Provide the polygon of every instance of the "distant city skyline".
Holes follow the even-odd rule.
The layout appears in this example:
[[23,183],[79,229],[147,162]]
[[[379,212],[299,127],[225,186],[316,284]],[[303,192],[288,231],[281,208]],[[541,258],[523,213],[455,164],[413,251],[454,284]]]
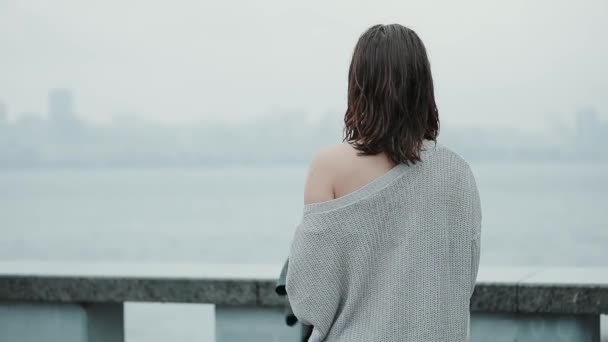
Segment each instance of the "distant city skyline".
[[[287,120],[299,120],[303,122],[321,120],[328,116],[334,116],[334,119],[342,120],[343,109],[333,110],[329,108],[318,108],[314,110],[305,110],[300,108],[280,107],[270,108],[260,115],[240,120],[201,117],[181,122],[169,122],[144,116],[135,111],[123,111],[108,113],[104,121],[91,120],[91,117],[79,109],[78,92],[70,88],[63,88],[59,87],[47,89],[45,107],[39,112],[25,112],[18,115],[11,111],[10,101],[0,95],[0,120],[15,123],[23,120],[76,121],[93,125],[102,124],[110,124],[116,121],[132,120],[154,124],[181,125],[216,123],[236,124],[243,123],[249,123],[259,119],[263,120],[269,117],[283,117]],[[462,123],[451,121],[447,123],[450,127],[484,127],[488,129],[499,129],[504,128],[508,129],[519,128],[526,132],[542,134],[558,126],[565,127],[587,125],[582,120],[608,121],[608,113],[599,112],[596,108],[588,104],[582,104],[574,108],[567,116],[552,116],[547,113],[544,125],[537,127],[529,127],[520,123],[512,125],[489,125],[482,123]],[[446,117],[440,109],[440,120],[443,127],[446,123]]]
[[[135,117],[128,117],[103,124],[89,123],[78,115],[76,108],[78,101],[71,89],[49,89],[45,117],[22,118],[16,121],[1,120],[5,105],[0,104],[0,167],[73,166],[145,166],[255,163],[306,162],[319,147],[340,142],[342,137],[342,116],[327,111],[313,115],[303,112],[299,113],[297,119],[280,111],[254,120],[234,122],[205,122],[174,124],[165,124],[145,121]],[[605,150],[608,145],[608,120],[603,120],[595,110],[588,108],[573,114],[573,125],[559,127],[548,125],[548,131],[541,134],[515,128],[496,128],[477,126],[443,125],[438,139],[470,160],[583,160],[593,162],[608,161]]]

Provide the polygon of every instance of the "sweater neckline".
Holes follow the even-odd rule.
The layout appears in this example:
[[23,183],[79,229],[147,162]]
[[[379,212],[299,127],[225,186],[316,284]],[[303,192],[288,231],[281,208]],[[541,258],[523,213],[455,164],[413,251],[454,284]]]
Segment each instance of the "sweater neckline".
[[[373,194],[387,187],[409,170],[419,165],[421,161],[413,165],[407,165],[403,163],[396,165],[385,173],[375,178],[361,187],[347,194],[337,198],[320,202],[304,204],[304,214],[329,211],[343,207],[356,202]],[[430,140],[424,140],[420,156],[423,163],[437,147],[437,143]]]

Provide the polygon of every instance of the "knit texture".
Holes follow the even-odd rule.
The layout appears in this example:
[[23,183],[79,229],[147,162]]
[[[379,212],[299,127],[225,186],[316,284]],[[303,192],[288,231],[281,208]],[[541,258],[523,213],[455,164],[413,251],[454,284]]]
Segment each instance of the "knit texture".
[[302,221],[297,228],[290,251],[286,288],[289,301],[296,317],[305,324],[313,325],[314,329],[309,341],[455,342],[468,340],[469,305],[478,272],[481,222],[480,200],[473,175],[467,163],[463,159],[443,145],[426,140],[421,155],[422,161],[410,166],[400,164],[358,190],[334,200],[305,205]]

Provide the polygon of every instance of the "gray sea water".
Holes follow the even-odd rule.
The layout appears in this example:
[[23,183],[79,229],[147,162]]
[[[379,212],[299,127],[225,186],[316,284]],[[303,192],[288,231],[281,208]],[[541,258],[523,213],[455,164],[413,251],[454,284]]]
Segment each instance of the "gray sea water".
[[[51,260],[219,263],[279,263],[285,258],[293,232],[301,214],[305,165],[271,165],[192,168],[121,169],[38,169],[0,170],[0,258],[4,260]],[[482,265],[536,265],[541,266],[608,265],[608,164],[524,163],[472,163],[480,192],[483,210]],[[213,341],[213,308],[202,305],[153,304],[127,304],[127,338],[129,342],[150,341]]]

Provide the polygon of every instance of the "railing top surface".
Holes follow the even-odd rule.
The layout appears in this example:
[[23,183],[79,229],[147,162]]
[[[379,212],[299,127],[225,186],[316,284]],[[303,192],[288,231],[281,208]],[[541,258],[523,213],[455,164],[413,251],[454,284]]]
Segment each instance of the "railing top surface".
[[591,286],[608,287],[608,267],[485,267],[481,267],[479,273],[477,280],[478,283],[497,283],[519,285],[525,284],[534,285],[559,286],[579,286],[584,287]]
[[[274,294],[274,284],[282,265],[219,264],[108,263],[38,262],[0,262],[0,301],[89,302],[119,302],[132,301],[210,303],[220,305],[251,305],[270,306],[281,305],[285,299]],[[594,314],[608,314],[608,268],[590,267],[539,268],[535,267],[481,267],[475,292],[470,303],[473,311],[500,312]]]
[[0,278],[17,277],[35,277],[52,278],[63,277],[67,278],[138,279],[188,279],[201,281],[210,280],[231,280],[235,281],[248,280],[254,280],[267,281],[276,279],[281,269],[281,265],[257,264],[200,264],[178,263],[164,263],[144,262],[140,263],[126,262],[56,262],[34,261],[0,261]]

